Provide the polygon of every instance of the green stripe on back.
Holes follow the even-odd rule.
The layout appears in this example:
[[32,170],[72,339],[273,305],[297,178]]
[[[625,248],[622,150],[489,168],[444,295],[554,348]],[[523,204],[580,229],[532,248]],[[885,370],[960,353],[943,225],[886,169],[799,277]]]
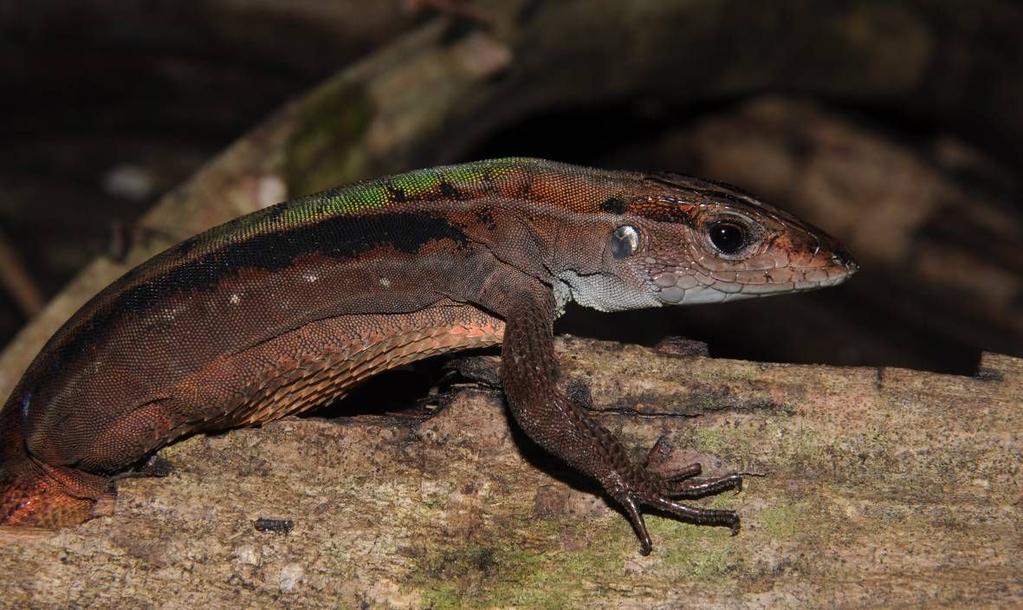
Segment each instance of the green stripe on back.
[[[531,158],[502,158],[441,167],[421,169],[388,177],[382,177],[297,198],[256,212],[210,230],[199,237],[201,251],[228,243],[320,221],[331,216],[358,214],[411,202],[447,198],[439,191],[443,183],[452,186],[464,197],[481,196],[489,189],[509,196],[533,176],[544,173],[579,174],[593,170]],[[404,198],[404,202],[397,199],[395,189],[399,190]]]

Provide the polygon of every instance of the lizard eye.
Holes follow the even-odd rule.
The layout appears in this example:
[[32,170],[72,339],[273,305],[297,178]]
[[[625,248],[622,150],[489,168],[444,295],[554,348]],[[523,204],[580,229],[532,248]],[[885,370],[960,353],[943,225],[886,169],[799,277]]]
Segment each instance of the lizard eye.
[[624,225],[615,229],[611,237],[611,246],[612,254],[615,259],[621,259],[630,256],[638,250],[640,241],[638,232],[635,228],[629,225]]
[[746,230],[740,225],[734,222],[726,221],[721,221],[709,225],[707,229],[709,238],[714,247],[721,252],[728,255],[736,254],[746,246],[748,242],[748,238]]

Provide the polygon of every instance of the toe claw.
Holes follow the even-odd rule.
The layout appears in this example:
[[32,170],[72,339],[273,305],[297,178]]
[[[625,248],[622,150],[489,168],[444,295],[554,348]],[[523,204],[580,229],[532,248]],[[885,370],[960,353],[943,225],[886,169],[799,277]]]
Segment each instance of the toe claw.
[[634,530],[641,543],[641,549],[640,551],[642,555],[649,555],[652,550],[652,543],[646,527],[644,519],[635,498],[631,495],[627,495],[619,499]]

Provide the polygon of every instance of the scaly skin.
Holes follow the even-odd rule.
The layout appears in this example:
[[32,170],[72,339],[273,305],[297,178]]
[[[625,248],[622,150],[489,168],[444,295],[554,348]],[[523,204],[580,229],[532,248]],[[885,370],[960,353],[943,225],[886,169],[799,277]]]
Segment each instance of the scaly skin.
[[552,324],[569,299],[604,311],[725,300],[838,284],[856,270],[854,262],[825,234],[732,188],[680,176],[609,172],[529,159],[504,159],[412,172],[289,201],[236,220],[177,245],[124,275],[78,311],[44,346],[0,412],[0,525],[62,527],[113,510],[113,477],[140,464],[161,447],[185,435],[267,422],[336,399],[369,375],[431,355],[504,342],[501,377],[514,417],[529,437],[599,483],[626,511],[647,553],[651,547],[640,509],[650,507],[696,522],[738,528],[736,513],[690,508],[674,501],[739,487],[739,476],[695,483],[696,466],[662,477],[631,461],[614,437],[556,388],[557,370],[552,348]]

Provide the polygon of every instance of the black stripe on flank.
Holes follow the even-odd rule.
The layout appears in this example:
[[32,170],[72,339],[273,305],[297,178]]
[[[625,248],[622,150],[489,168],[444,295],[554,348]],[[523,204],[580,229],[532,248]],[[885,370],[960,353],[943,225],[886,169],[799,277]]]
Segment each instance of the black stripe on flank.
[[194,289],[205,288],[242,268],[273,270],[289,267],[297,256],[312,254],[341,259],[349,259],[375,247],[389,245],[403,253],[415,255],[424,244],[440,240],[450,240],[460,245],[466,244],[468,240],[462,229],[442,217],[424,213],[407,212],[357,216],[338,216],[283,231],[264,234],[215,250],[192,262],[170,271],[165,281]]
[[[449,241],[462,248],[470,241],[463,230],[441,216],[411,212],[357,216],[339,216],[273,233],[260,235],[237,243],[228,243],[202,256],[161,273],[154,274],[144,283],[124,289],[122,293],[93,312],[89,319],[82,320],[77,330],[66,337],[51,360],[51,372],[57,373],[74,357],[87,355],[90,347],[101,345],[107,333],[119,318],[156,309],[192,293],[212,290],[221,282],[234,276],[242,269],[256,269],[272,271],[288,268],[299,256],[318,255],[347,261],[375,248],[389,246],[406,255],[414,255],[426,244],[439,241]],[[168,262],[156,260],[151,264],[160,265]],[[109,288],[116,290],[117,282]]]

